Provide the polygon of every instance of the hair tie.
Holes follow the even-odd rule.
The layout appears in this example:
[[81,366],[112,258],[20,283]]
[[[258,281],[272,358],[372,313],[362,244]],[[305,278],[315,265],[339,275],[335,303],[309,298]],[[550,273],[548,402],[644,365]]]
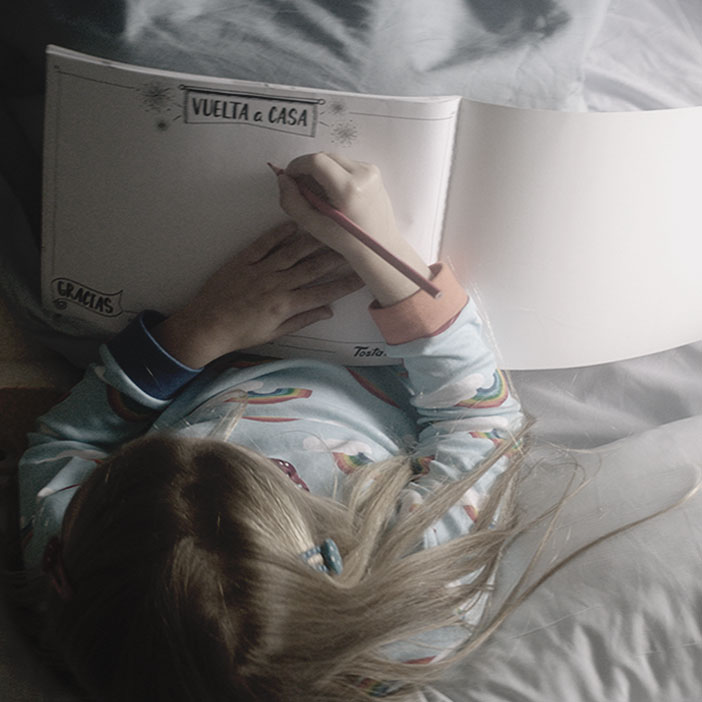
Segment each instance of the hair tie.
[[[336,544],[333,539],[327,538],[321,544],[306,551],[301,554],[301,558],[309,563],[309,565],[319,571],[329,574],[340,574],[343,569],[343,560]],[[308,562],[317,556],[321,556],[323,563],[310,563]]]
[[63,548],[61,540],[58,536],[54,536],[48,543],[44,551],[42,562],[42,570],[49,578],[51,585],[62,600],[67,601],[73,596],[73,589],[67,576],[63,560]]

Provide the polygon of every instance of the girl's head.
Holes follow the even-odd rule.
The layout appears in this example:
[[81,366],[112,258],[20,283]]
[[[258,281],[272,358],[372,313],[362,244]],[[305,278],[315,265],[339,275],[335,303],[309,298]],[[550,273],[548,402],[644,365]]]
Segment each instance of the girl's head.
[[73,500],[64,525],[63,565],[71,585],[71,597],[57,605],[53,629],[66,660],[80,682],[103,699],[198,700],[235,699],[276,698],[275,690],[265,691],[266,683],[257,679],[257,662],[275,659],[276,621],[263,621],[261,600],[275,596],[277,579],[327,578],[308,566],[298,555],[329,535],[316,533],[316,511],[274,464],[247,450],[220,441],[151,437],[131,443],[95,470]]
[[[413,474],[407,461],[394,461],[356,480],[345,505],[310,495],[295,485],[274,463],[249,450],[220,441],[154,435],[128,444],[96,469],[73,500],[64,524],[63,565],[72,590],[68,598],[51,597],[48,616],[50,636],[78,681],[100,700],[329,700],[362,697],[361,679],[412,679],[418,668],[383,662],[378,647],[432,624],[448,623],[447,615],[465,603],[471,593],[447,584],[469,568],[479,573],[470,586],[473,598],[484,593],[509,530],[480,529],[480,558],[461,564],[467,543],[412,554],[425,528],[458,498],[456,491],[398,531],[393,525],[398,497]],[[345,562],[342,575],[326,574],[311,567],[300,555],[329,537],[336,542]]]

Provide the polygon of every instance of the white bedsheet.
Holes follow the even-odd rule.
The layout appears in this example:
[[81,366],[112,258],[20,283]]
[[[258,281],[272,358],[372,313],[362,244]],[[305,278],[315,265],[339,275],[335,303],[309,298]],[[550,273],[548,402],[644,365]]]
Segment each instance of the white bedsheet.
[[[485,647],[437,688],[455,702],[694,702],[702,698],[702,676],[699,663],[702,652],[702,588],[700,578],[702,531],[702,496],[698,493],[681,507],[604,541],[575,559],[542,585],[506,622]],[[537,574],[581,546],[615,528],[647,516],[678,501],[697,483],[702,462],[702,415],[626,438],[601,450],[576,456],[587,483],[565,508],[558,530],[540,562]],[[545,500],[556,498],[571,473],[566,461],[536,468],[523,495],[534,514],[542,508]],[[535,545],[536,533],[511,547],[501,572],[503,588],[514,581]]]
[[702,104],[702,4],[697,0],[612,0],[604,22],[584,62],[583,98],[588,109],[598,111],[641,110],[691,106]]

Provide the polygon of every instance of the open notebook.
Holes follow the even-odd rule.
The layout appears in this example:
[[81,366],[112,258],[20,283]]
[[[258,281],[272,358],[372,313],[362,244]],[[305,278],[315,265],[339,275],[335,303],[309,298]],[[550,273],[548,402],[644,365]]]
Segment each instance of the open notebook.
[[[303,153],[328,150],[380,166],[401,229],[427,261],[447,260],[478,303],[495,336],[504,368],[552,368],[595,364],[654,352],[702,338],[702,288],[698,193],[702,172],[702,108],[620,113],[571,113],[501,107],[453,96],[406,98],[353,94],[190,75],[121,64],[49,46],[45,137],[42,287],[44,304],[57,312],[90,320],[101,333],[115,332],[146,306],[167,313],[186,300],[214,269],[268,227],[285,219],[277,204],[277,186],[266,162],[282,164]],[[263,349],[269,353],[315,355],[347,363],[387,362],[386,347],[365,310],[370,297],[362,290],[336,304],[334,319],[318,323]]]

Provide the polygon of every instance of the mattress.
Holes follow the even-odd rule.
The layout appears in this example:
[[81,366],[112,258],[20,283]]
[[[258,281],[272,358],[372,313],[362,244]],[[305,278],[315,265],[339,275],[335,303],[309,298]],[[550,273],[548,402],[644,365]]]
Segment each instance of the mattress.
[[[446,0],[283,1],[139,0],[91,5],[59,0],[49,4],[30,2],[0,10],[2,96],[0,116],[2,159],[0,186],[0,289],[20,323],[34,336],[82,366],[94,352],[96,343],[78,324],[55,318],[40,308],[38,290],[39,204],[43,51],[47,42],[119,60],[199,73],[365,92],[400,94],[455,94],[504,105],[580,111],[647,110],[702,104],[702,6],[695,0]],[[702,610],[700,496],[692,494],[702,460],[702,344],[698,343],[649,356],[583,368],[514,372],[511,379],[527,410],[534,416],[535,458],[519,499],[525,514],[534,516],[565,491],[580,486],[559,517],[549,547],[538,556],[529,583],[592,540],[663,509],[662,514],[602,541],[574,558],[532,592],[478,652],[425,694],[425,700],[459,702],[624,702],[685,702],[702,699],[700,660]],[[17,701],[74,699],[33,662],[11,628],[0,624],[0,698]],[[539,527],[510,547],[501,570],[495,607],[537,550]],[[684,314],[684,304],[670,314]]]

